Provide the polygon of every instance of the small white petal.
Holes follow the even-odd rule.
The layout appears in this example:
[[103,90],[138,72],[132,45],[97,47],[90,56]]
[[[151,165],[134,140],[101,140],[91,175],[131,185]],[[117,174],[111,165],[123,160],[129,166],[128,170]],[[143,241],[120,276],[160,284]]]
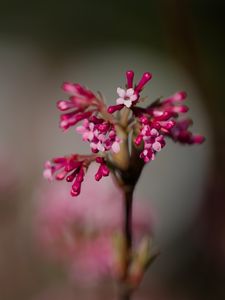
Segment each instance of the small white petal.
[[122,98],[118,98],[116,101],[117,104],[124,104],[124,99]]
[[155,142],[152,146],[153,150],[156,150],[154,151],[159,152],[161,149],[161,144],[159,142]]
[[97,145],[94,143],[90,143],[90,147],[95,150],[97,149]]
[[98,141],[104,142],[106,139],[104,134],[99,134],[97,138],[100,140]]
[[134,89],[133,88],[129,88],[128,90],[127,88],[126,95],[128,97],[132,97],[130,96],[134,95]]
[[130,96],[130,100],[133,101],[137,100],[137,96],[138,97],[135,93],[134,95]]
[[158,136],[159,134],[158,129],[157,131],[154,127],[153,130],[152,128],[150,132],[151,136]]
[[99,131],[97,129],[93,132],[96,137],[98,137],[99,133]]
[[124,98],[126,94],[126,91],[123,89],[119,87],[117,88],[117,92],[119,96],[119,97]]
[[148,153],[148,151],[146,150],[145,151],[144,149],[143,154],[145,157]]
[[100,143],[97,144],[97,149],[102,152],[106,151],[105,150],[104,146]]
[[132,104],[131,100],[126,100],[125,99],[124,104],[127,108],[130,108]]

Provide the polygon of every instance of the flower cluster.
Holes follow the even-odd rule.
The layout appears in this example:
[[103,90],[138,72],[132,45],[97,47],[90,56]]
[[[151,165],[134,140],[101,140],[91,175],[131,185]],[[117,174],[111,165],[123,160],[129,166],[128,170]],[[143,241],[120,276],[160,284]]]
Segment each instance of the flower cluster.
[[51,161],[53,162],[47,161],[45,164],[44,177],[47,179],[52,180],[54,175],[57,180],[63,180],[65,177],[67,182],[73,182],[71,191],[71,195],[76,196],[80,193],[81,185],[83,181],[85,170],[88,166],[90,164],[90,160],[89,157],[84,157],[77,155],[70,155],[72,156],[55,158]]
[[93,116],[92,118],[84,120],[82,126],[78,126],[76,130],[77,130],[78,133],[82,134],[83,138],[84,141],[88,141],[90,144],[91,149],[93,153],[103,152],[111,150],[115,153],[119,152],[120,148],[119,144],[120,140],[117,136],[116,133],[114,126],[109,122],[104,120],[104,119]]
[[138,147],[143,141],[144,143],[143,151],[141,152],[140,157],[146,162],[154,159],[156,153],[160,151],[165,145],[165,137],[171,137],[175,142],[178,141],[184,144],[199,144],[204,141],[204,137],[200,135],[195,135],[191,133],[188,129],[192,122],[190,119],[176,120],[180,115],[185,113],[188,111],[188,107],[182,103],[186,98],[186,93],[182,91],[176,93],[170,97],[162,101],[157,101],[145,109],[143,109],[136,107],[134,109],[134,113],[138,116],[140,125],[140,132],[135,139],[135,143]]
[[[188,111],[188,107],[183,103],[186,98],[186,93],[181,91],[176,93],[170,97],[163,100],[157,100],[145,108],[138,106],[139,103],[144,100],[141,96],[141,92],[152,76],[149,72],[144,73],[140,80],[136,85],[133,83],[134,75],[134,71],[126,71],[126,85],[125,89],[118,87],[117,91],[119,98],[116,99],[116,105],[107,107],[101,96],[96,94],[79,84],[68,83],[64,83],[63,90],[70,95],[69,100],[62,100],[58,101],[57,106],[62,113],[60,117],[60,126],[64,131],[82,121],[84,122],[76,128],[76,131],[82,135],[83,141],[88,142],[93,154],[84,156],[76,154],[66,157],[54,158],[51,163],[48,161],[45,166],[44,176],[50,180],[54,174],[57,180],[61,180],[65,178],[69,182],[73,182],[71,192],[72,196],[77,196],[80,192],[82,182],[85,174],[91,162],[95,161],[100,164],[99,169],[94,178],[98,181],[103,177],[109,175],[108,162],[112,166],[114,162],[115,154],[130,155],[129,151],[124,154],[122,151],[128,148],[120,146],[125,141],[120,137],[121,131],[134,142],[138,155],[136,159],[143,159],[145,163],[155,159],[156,154],[165,146],[167,137],[184,144],[199,144],[204,141],[204,137],[200,135],[194,135],[189,131],[189,127],[193,122],[189,119],[180,119],[180,117]],[[126,117],[126,123],[124,126],[124,118],[124,114]]]
[[67,83],[63,84],[62,88],[64,92],[68,93],[70,96],[69,100],[58,100],[57,105],[58,109],[63,112],[68,110],[69,112],[61,114],[60,119],[60,126],[63,130],[67,130],[70,127],[76,125],[80,121],[91,116],[94,112],[100,108],[101,104],[100,100],[96,97],[94,93],[79,84]]

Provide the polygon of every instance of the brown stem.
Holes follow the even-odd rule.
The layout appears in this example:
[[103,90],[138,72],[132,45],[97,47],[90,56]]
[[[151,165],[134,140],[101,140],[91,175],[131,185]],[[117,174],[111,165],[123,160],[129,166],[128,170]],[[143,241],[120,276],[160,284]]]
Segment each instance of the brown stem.
[[128,252],[128,254],[130,254],[129,251],[130,252],[132,245],[132,213],[133,187],[131,186],[129,186],[124,188],[124,210],[125,214],[124,227],[124,233],[126,240]]
[[132,252],[132,211],[133,193],[134,187],[132,186],[125,186],[123,187],[124,197],[124,225],[123,230],[125,239],[126,247],[126,254],[124,258],[126,260],[124,263],[125,268],[123,277],[121,281],[121,287],[119,299],[122,300],[130,300],[131,298],[131,291],[127,284],[128,274],[130,264],[130,260]]

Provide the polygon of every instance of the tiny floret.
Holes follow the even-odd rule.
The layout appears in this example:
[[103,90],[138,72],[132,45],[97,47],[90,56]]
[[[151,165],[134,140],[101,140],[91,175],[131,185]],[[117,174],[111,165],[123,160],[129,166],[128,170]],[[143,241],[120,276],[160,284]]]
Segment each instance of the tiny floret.
[[126,106],[128,108],[130,108],[132,104],[138,97],[133,88],[128,88],[130,89],[125,90],[121,88],[117,88],[117,92],[119,96],[120,97],[116,99],[117,104],[122,104]]

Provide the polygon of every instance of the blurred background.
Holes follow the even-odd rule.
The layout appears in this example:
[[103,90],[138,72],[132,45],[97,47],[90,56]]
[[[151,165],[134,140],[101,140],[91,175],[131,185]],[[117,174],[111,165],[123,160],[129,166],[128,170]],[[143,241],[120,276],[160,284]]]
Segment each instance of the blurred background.
[[[155,242],[160,249],[161,255],[149,271],[134,299],[173,300],[225,299],[225,192],[224,188],[225,170],[224,90],[225,48],[225,1],[212,0],[104,1],[53,1],[17,2],[1,1],[0,20],[0,171],[0,300],[12,300],[111,299],[112,285],[108,282],[99,285],[93,284],[88,287],[69,277],[59,264],[46,257],[41,248],[37,237],[39,202],[43,210],[43,199],[40,200],[40,190],[46,189],[42,180],[43,162],[52,157],[72,152],[83,152],[87,150],[72,129],[63,135],[58,126],[58,114],[55,103],[64,96],[60,89],[62,81],[74,81],[85,85],[94,91],[101,91],[109,103],[113,103],[116,96],[116,88],[125,84],[124,72],[128,69],[135,70],[136,82],[144,71],[150,71],[154,77],[144,92],[151,102],[160,96],[168,96],[179,90],[186,90],[188,94],[189,115],[194,119],[193,131],[207,136],[206,142],[202,146],[183,147],[169,143],[167,148],[145,169],[136,190],[136,198],[149,206],[151,217],[144,216],[153,228]],[[58,216],[51,225],[42,222],[41,229],[53,226],[65,217]],[[110,188],[105,180],[102,186]],[[92,193],[93,201],[99,195]]]

